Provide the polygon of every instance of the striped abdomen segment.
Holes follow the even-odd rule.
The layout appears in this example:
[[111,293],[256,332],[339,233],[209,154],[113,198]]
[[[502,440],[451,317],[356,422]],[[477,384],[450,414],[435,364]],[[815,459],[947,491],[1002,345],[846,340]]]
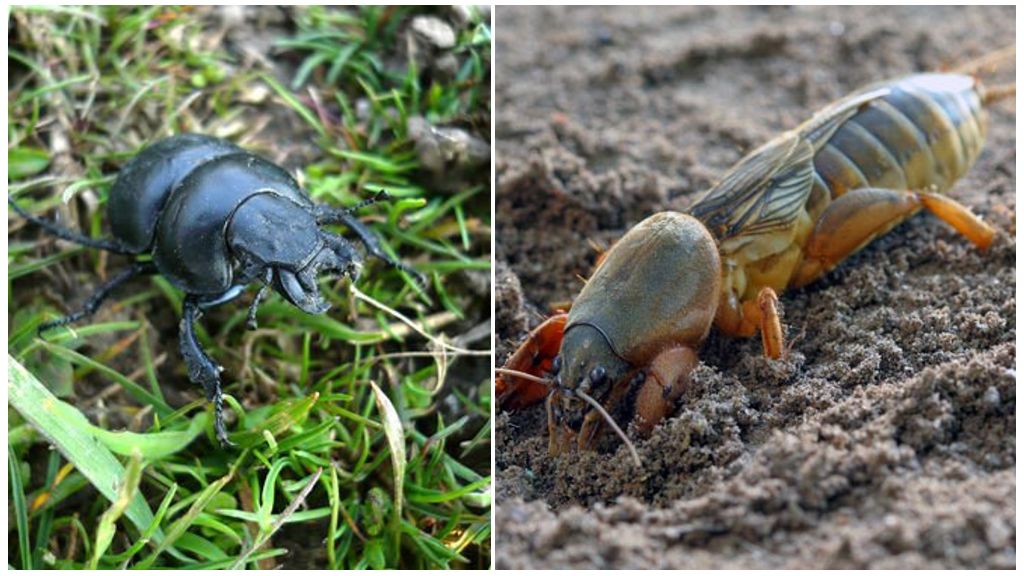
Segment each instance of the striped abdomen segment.
[[976,86],[976,80],[969,76],[946,74],[921,74],[890,83],[888,93],[867,103],[841,125],[814,156],[815,188],[825,188],[833,199],[852,189],[870,187],[903,190],[919,190],[933,187],[940,192],[948,190],[956,180],[964,174],[977,158],[985,138],[987,121]]

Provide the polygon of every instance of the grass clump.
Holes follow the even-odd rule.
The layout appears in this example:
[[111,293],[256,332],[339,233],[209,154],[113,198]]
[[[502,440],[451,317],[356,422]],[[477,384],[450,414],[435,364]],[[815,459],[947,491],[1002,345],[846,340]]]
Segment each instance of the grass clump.
[[[190,383],[176,346],[183,295],[161,277],[134,281],[92,318],[39,339],[38,325],[77,308],[95,287],[130,260],[56,241],[9,215],[9,508],[13,510],[9,565],[16,568],[484,568],[490,564],[490,385],[488,380],[490,231],[488,178],[463,171],[449,189],[423,164],[421,137],[408,129],[414,118],[489,140],[490,42],[486,14],[414,8],[197,8],[158,7],[12,8],[9,68],[9,191],[25,209],[97,237],[109,235],[103,204],[119,168],[147,143],[178,132],[200,132],[232,140],[288,168],[317,202],[350,206],[384,188],[399,200],[364,211],[363,220],[384,239],[385,249],[428,276],[428,286],[377,262],[369,263],[355,290],[345,281],[322,282],[321,290],[334,308],[325,315],[308,316],[274,295],[259,310],[259,330],[245,331],[247,296],[206,313],[198,332],[207,352],[223,366],[234,451],[220,449],[212,439],[210,412],[200,389]],[[455,33],[453,46],[428,50],[411,37],[417,17],[444,23]],[[451,71],[434,66],[441,59],[456,65]]]

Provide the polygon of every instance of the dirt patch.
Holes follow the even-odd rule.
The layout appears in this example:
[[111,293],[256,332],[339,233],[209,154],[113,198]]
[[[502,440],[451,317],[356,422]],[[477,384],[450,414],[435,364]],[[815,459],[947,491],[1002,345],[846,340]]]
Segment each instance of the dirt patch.
[[[782,295],[785,322],[796,341],[789,361],[773,362],[761,358],[759,339],[736,340],[713,333],[701,352],[702,366],[674,414],[638,447],[645,469],[638,473],[615,437],[607,434],[595,452],[549,457],[542,407],[497,417],[498,568],[1011,567],[1015,565],[1015,107],[1009,103],[993,106],[986,150],[950,193],[1001,230],[994,246],[982,254],[934,217],[918,216],[886,235],[811,287]],[[572,9],[499,7],[497,15],[497,303],[498,361],[553,307],[573,299],[598,252],[654,210],[686,208],[744,153],[863,84],[925,70],[946,69],[1014,42],[1015,8],[686,8]],[[997,83],[1015,81],[1012,63],[982,78]]]

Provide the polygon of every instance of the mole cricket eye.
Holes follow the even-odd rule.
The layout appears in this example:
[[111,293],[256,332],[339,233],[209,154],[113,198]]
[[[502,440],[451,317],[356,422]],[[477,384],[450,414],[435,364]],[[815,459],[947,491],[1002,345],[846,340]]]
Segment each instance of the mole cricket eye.
[[591,371],[589,375],[589,379],[592,385],[595,386],[602,384],[607,377],[607,373],[606,369],[602,366],[595,366]]
[[557,375],[560,373],[562,361],[561,363],[561,356],[556,356],[553,361],[550,371],[552,375]]

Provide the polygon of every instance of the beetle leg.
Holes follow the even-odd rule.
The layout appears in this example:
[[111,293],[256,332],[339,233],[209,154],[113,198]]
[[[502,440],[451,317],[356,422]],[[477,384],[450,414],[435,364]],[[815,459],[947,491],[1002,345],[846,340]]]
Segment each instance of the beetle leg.
[[85,246],[120,254],[138,254],[138,252],[126,246],[119,240],[115,238],[107,239],[97,239],[86,236],[68,228],[63,227],[52,221],[40,218],[28,213],[15,202],[12,197],[8,196],[9,205],[22,217],[47,231],[51,234],[61,239]]
[[389,256],[381,247],[380,242],[376,234],[365,225],[354,215],[355,211],[364,206],[376,202],[381,195],[385,195],[385,199],[390,199],[383,190],[376,198],[367,200],[350,209],[335,209],[324,206],[316,206],[316,218],[318,224],[340,224],[344,225],[354,232],[367,250],[368,254],[381,260],[391,266],[399,269],[415,277],[421,286],[427,284],[425,276],[413,268]]
[[[568,316],[563,313],[551,317],[533,330],[515,352],[506,361],[504,368],[518,371],[541,377],[550,372],[554,361],[558,354]],[[502,374],[495,378],[495,390],[501,409],[519,409],[536,403],[543,399],[548,392],[548,387],[537,382]]]
[[249,307],[247,317],[247,330],[256,330],[258,326],[256,317],[258,308],[270,287],[272,279],[273,271],[271,268],[267,268],[262,279],[262,284]]
[[130,267],[123,270],[97,289],[84,304],[81,309],[63,317],[39,325],[36,332],[40,334],[51,329],[69,324],[90,316],[96,312],[108,296],[116,289],[139,274],[152,274],[157,272],[156,266],[151,262],[136,262]]
[[359,220],[351,215],[345,215],[346,225],[358,236],[370,255],[379,259],[391,266],[399,269],[413,276],[421,286],[427,285],[427,279],[423,274],[406,264],[391,257],[381,249],[379,240],[375,234]]
[[222,446],[233,446],[228,437],[224,422],[223,409],[223,396],[220,379],[221,368],[214,363],[204,351],[195,334],[194,325],[201,313],[199,302],[195,296],[186,296],[183,306],[183,314],[180,325],[180,350],[186,364],[190,380],[203,386],[208,400],[213,402],[215,419],[214,424],[216,436]]
[[996,232],[967,208],[946,196],[928,192],[917,192],[872,188],[851,190],[830,203],[818,220],[804,247],[804,259],[791,282],[794,287],[806,285],[831,270],[847,257],[861,249],[873,239],[885,233],[923,208],[929,211],[953,227],[981,249],[988,248]]
[[636,423],[641,433],[646,435],[670,413],[678,399],[690,383],[690,374],[699,362],[697,355],[690,347],[680,346],[667,349],[658,354],[652,362],[646,372],[646,377],[637,395],[636,402]]

